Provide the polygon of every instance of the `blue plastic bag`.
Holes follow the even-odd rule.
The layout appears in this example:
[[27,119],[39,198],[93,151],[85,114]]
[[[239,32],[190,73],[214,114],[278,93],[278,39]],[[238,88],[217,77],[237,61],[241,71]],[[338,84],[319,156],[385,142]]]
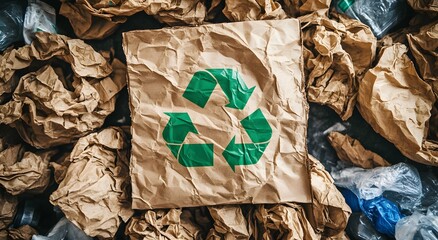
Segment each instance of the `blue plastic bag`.
[[393,237],[395,234],[395,227],[398,221],[404,217],[401,213],[397,205],[392,202],[384,197],[381,196],[370,200],[362,200],[362,209],[364,213],[373,223],[377,231]]

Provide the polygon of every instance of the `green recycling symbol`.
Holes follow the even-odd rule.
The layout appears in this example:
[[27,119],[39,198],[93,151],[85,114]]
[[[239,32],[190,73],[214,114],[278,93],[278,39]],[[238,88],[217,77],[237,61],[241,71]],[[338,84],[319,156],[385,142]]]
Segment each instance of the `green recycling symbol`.
[[[202,108],[204,108],[217,84],[221,87],[229,102],[225,107],[243,110],[246,105],[253,92],[255,87],[249,89],[237,71],[225,68],[223,69],[207,69],[204,71],[197,71],[193,76],[183,95],[183,97]],[[209,143],[199,144],[184,144],[184,140],[189,133],[199,134],[188,113],[184,112],[165,112],[170,118],[162,133],[164,139],[173,156],[177,159],[180,164],[186,167],[202,167],[213,166],[213,144]],[[253,143],[236,143],[234,136],[222,154],[234,172],[235,166],[256,164],[260,159],[269,143],[272,134],[272,130],[268,122],[259,108],[248,116],[240,121],[240,122]]]

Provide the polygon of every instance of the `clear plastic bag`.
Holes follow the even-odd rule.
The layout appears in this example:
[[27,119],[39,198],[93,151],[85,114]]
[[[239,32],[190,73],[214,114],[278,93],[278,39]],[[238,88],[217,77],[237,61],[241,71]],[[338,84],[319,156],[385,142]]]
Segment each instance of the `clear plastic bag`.
[[36,32],[41,31],[45,32],[56,33],[56,14],[55,9],[51,6],[41,1],[37,0],[30,0],[25,14],[23,30],[23,36],[26,43],[30,44],[34,38]]
[[379,38],[383,37],[390,29],[399,23],[405,18],[408,7],[406,0],[383,0],[379,1],[359,0],[338,0],[336,3],[336,7],[337,11],[345,14],[362,22],[370,27],[376,37]]
[[369,219],[363,213],[359,213],[357,212],[351,214],[346,230],[347,234],[353,239],[362,240],[385,240],[388,238],[375,230],[374,227]]
[[412,215],[404,218],[397,223],[395,233],[395,238],[398,240],[418,240],[422,239],[427,240],[438,240],[438,216],[434,215],[424,215],[417,212]]
[[2,51],[8,47],[13,43],[22,40],[22,36],[23,22],[24,17],[23,10],[21,5],[15,1],[5,1],[0,4],[0,51]]
[[68,220],[68,219],[64,217],[59,220],[59,221],[47,235],[48,236],[34,235],[31,240],[91,240],[94,239],[88,236],[80,229],[75,225]]
[[411,210],[420,200],[422,196],[422,184],[417,169],[405,163],[401,163],[387,167],[380,167],[367,170],[360,168],[354,167],[331,172],[337,186],[347,188],[357,195],[360,199],[369,200],[382,196],[384,196],[394,202],[399,204],[402,210]]

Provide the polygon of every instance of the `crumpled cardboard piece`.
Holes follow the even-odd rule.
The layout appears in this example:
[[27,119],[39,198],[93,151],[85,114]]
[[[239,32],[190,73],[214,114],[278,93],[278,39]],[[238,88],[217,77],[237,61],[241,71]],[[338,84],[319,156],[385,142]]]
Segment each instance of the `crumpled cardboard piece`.
[[6,191],[13,195],[17,195],[25,192],[30,193],[40,193],[44,191],[50,182],[50,175],[49,162],[55,151],[45,151],[36,153],[29,151],[27,151],[25,146],[21,144],[10,146],[4,149],[0,149],[0,185],[6,189]]
[[39,234],[38,233],[35,229],[28,225],[24,225],[17,228],[13,228],[8,230],[9,234],[8,235],[8,239],[13,240],[31,240],[33,235]]
[[356,102],[357,92],[360,80],[364,73],[371,65],[374,59],[377,41],[369,27],[356,20],[347,18],[341,15],[332,14],[338,21],[332,20],[315,12],[299,18],[301,19],[303,33],[304,55],[305,67],[307,77],[307,92],[309,101],[327,105],[335,111],[343,120],[347,120],[352,114]]
[[327,15],[330,7],[331,3],[332,0],[284,0],[285,10],[288,14],[289,15],[293,17],[297,17],[302,16],[315,12],[320,16]]
[[418,162],[429,165],[438,166],[438,145],[425,139],[427,135],[428,127],[428,121],[431,116],[431,109],[435,101],[435,97],[430,86],[419,77],[413,64],[407,55],[407,47],[402,44],[396,44],[390,47],[384,47],[381,52],[379,61],[376,66],[368,71],[361,82],[359,89],[358,102],[358,108],[361,114],[364,118],[373,128],[378,133],[394,144],[406,157]]
[[[420,28],[419,33],[413,34],[407,34],[407,39],[409,43],[410,52],[411,51],[419,70],[420,75],[422,79],[430,84],[436,96],[438,97],[438,21],[427,25]],[[437,2],[437,11],[438,9],[438,0]]]
[[320,239],[320,235],[315,232],[306,217],[305,211],[303,207],[294,203],[284,203],[286,204],[268,205],[256,205],[254,212],[254,238],[257,239],[271,240],[292,239],[298,239],[309,240]]
[[152,0],[143,1],[135,0],[122,0],[112,1],[100,0],[96,1],[88,0],[77,0],[73,3],[63,0],[60,10],[60,14],[68,18],[73,28],[75,33],[79,38],[86,39],[101,39],[107,37],[114,32],[119,24],[126,21],[127,17],[144,10],[148,15],[152,15],[160,21],[169,25],[197,25],[202,24],[206,16],[206,8],[202,1],[196,0],[162,0],[158,1]]
[[407,0],[407,1],[412,8],[417,11],[436,12],[438,12],[438,0]]
[[113,237],[122,221],[126,222],[133,213],[130,207],[129,190],[129,177],[126,140],[122,131],[117,128],[108,128],[99,132],[90,134],[79,139],[72,151],[69,159],[70,163],[64,178],[60,183],[58,188],[50,197],[50,202],[54,205],[59,207],[70,221],[80,228],[88,235],[93,237],[106,238]]
[[[304,94],[304,80],[302,72],[301,42],[299,21],[295,19],[283,20],[251,21],[232,23],[204,25],[197,27],[125,32],[123,45],[128,65],[130,102],[132,125],[132,149],[130,170],[132,181],[134,209],[144,209],[245,203],[311,202],[307,162],[306,135],[308,106]],[[207,79],[213,85],[210,98],[209,90],[195,93],[202,84],[192,89],[189,85],[193,78],[194,83]],[[208,95],[204,106],[189,100]],[[206,147],[201,151],[190,153],[191,147]],[[248,132],[243,125],[247,121],[251,123]],[[218,85],[216,77],[221,79],[222,87]],[[197,79],[198,74],[203,74],[206,78]],[[213,71],[216,76],[212,79],[209,71]],[[248,96],[246,104],[240,100]],[[294,188],[287,187],[293,181]]]
[[316,233],[320,234],[324,238],[337,236],[343,232],[347,225],[351,210],[345,201],[344,197],[338,190],[334,184],[334,181],[330,175],[325,169],[323,165],[316,159],[313,156],[309,155],[310,166],[311,170],[311,185],[313,197],[312,205],[306,203],[305,207],[308,213],[307,216]]
[[186,214],[190,214],[188,210],[174,209],[164,209],[160,210],[151,210],[147,211],[139,217],[133,217],[126,226],[125,233],[127,235],[132,239],[158,240],[177,239],[201,239],[200,231],[200,227],[195,224],[184,216]]
[[[0,232],[2,232],[6,230],[9,225],[13,222],[17,209],[18,201],[16,197],[9,194],[3,190],[0,190]],[[7,231],[6,233],[3,234],[7,234]]]
[[288,17],[280,5],[280,3],[274,0],[248,0],[244,1],[236,0],[225,0],[225,7],[222,11],[225,16],[231,21],[248,21],[257,20],[280,19],[284,19]]
[[251,234],[248,230],[248,225],[247,220],[243,214],[242,209],[237,205],[225,205],[221,206],[212,206],[208,208],[211,216],[214,221],[214,227],[212,228],[206,238],[211,240],[215,239],[219,240],[222,239],[235,239],[244,240],[249,239]]
[[[14,90],[11,100],[0,106],[0,122],[15,127],[23,140],[37,148],[45,148],[70,143],[102,126],[106,117],[114,110],[116,95],[126,84],[125,75],[125,66],[116,59],[110,64],[98,53],[94,51],[92,47],[77,39],[70,39],[64,36],[38,32],[35,39],[31,45],[27,45],[19,49],[10,49],[0,60],[0,80],[4,85],[0,84],[0,94],[6,93],[10,90]],[[72,65],[73,76],[56,64],[57,59]],[[30,71],[15,82],[22,71]],[[1,87],[15,85],[15,90]]]
[[388,162],[379,155],[369,150],[365,149],[362,145],[358,140],[351,137],[338,132],[332,132],[328,135],[328,139],[333,148],[334,148],[339,159],[343,161],[365,169],[370,169],[376,167],[382,167],[391,166]]

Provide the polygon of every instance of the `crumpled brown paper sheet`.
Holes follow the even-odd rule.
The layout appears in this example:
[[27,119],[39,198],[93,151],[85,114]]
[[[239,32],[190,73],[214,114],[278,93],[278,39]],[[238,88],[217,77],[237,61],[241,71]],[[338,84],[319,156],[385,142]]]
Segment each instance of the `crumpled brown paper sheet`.
[[17,228],[13,228],[8,230],[9,234],[8,235],[8,239],[13,240],[31,240],[33,235],[37,235],[38,233],[35,229],[28,225],[24,225]]
[[4,187],[6,191],[13,195],[17,195],[24,192],[31,193],[40,193],[44,191],[50,182],[50,178],[49,161],[55,152],[53,151],[47,151],[35,153],[26,150],[24,146],[20,144],[1,149],[0,150],[0,185]]
[[341,15],[332,15],[339,20],[336,21],[323,16],[319,16],[316,12],[299,18],[302,23],[304,50],[304,58],[306,74],[308,76],[307,86],[308,100],[314,102],[328,106],[336,111],[336,112],[343,120],[347,120],[352,114],[356,102],[357,92],[360,80],[365,71],[370,67],[374,59],[377,41],[369,27],[356,20],[346,18]]
[[379,61],[376,66],[368,71],[365,75],[360,85],[358,97],[358,108],[361,114],[364,118],[373,128],[373,129],[395,145],[404,155],[413,160],[428,165],[438,166],[438,145],[425,139],[427,135],[428,125],[428,121],[431,116],[431,112],[432,106],[435,101],[435,97],[430,86],[419,77],[412,62],[407,55],[407,47],[402,44],[396,44],[390,47],[384,47],[381,52]]
[[438,0],[407,0],[407,1],[409,4],[414,10],[421,11],[438,12]]
[[125,22],[128,17],[138,12],[145,11],[147,14],[152,15],[160,21],[169,25],[182,25],[186,24],[193,25],[197,25],[202,24],[206,16],[206,8],[202,1],[196,0],[148,0],[144,1],[136,0],[117,0],[113,1],[101,0],[77,0],[73,3],[63,1],[60,10],[60,14],[68,18],[76,35],[83,39],[101,39],[106,37],[113,33],[119,24]]
[[[98,53],[94,51],[92,47],[77,39],[70,39],[64,36],[38,32],[35,39],[31,45],[27,45],[19,49],[8,50],[0,61],[0,81],[6,85],[19,85],[15,88],[11,100],[0,106],[0,122],[15,127],[22,138],[28,143],[37,148],[46,148],[72,142],[80,137],[85,135],[102,126],[107,115],[114,111],[116,95],[126,84],[125,76],[126,72],[124,64],[116,59],[112,62],[112,66]],[[73,76],[55,64],[58,59],[71,64]],[[0,82],[0,94],[7,93],[12,89],[3,88]],[[20,78],[17,84],[15,82],[20,72],[31,71]]]
[[59,11],[59,14],[68,18],[75,34],[82,39],[102,39],[112,34],[116,30],[118,25],[126,21],[126,18],[113,18],[111,21],[97,16],[92,15],[88,9],[83,5],[79,4],[75,4],[68,2],[63,2]]
[[430,84],[436,96],[438,96],[438,30],[438,21],[421,27],[419,33],[415,34],[407,34],[407,39],[409,43],[409,47],[411,52],[414,57],[419,70],[419,72],[423,80],[424,80]]
[[93,237],[108,238],[113,237],[122,221],[126,222],[131,216],[133,212],[130,207],[129,190],[129,176],[126,139],[122,131],[117,128],[107,128],[97,133],[93,133],[79,139],[72,151],[69,159],[70,163],[64,178],[59,185],[58,189],[50,195],[50,202],[54,205],[59,206],[69,220],[83,230],[88,235]]
[[338,190],[334,184],[334,181],[330,175],[325,169],[323,165],[316,159],[313,156],[309,155],[309,159],[311,171],[311,185],[313,196],[313,202],[310,207],[307,203],[306,208],[312,214],[308,214],[308,219],[314,228],[316,233],[320,234],[324,237],[332,237],[338,235],[343,232],[347,225],[351,210],[341,193]]
[[254,235],[255,239],[273,240],[292,239],[300,239],[307,240],[320,239],[320,237],[313,229],[309,221],[307,220],[304,208],[298,204],[292,203],[284,203],[286,204],[270,205],[257,205],[254,214],[255,221],[254,228]]
[[208,207],[211,216],[214,220],[214,225],[208,234],[207,239],[238,239],[242,240],[250,238],[250,233],[248,230],[248,225],[247,220],[243,214],[242,209],[237,205],[226,205],[222,206],[216,206]]
[[272,0],[247,0],[243,1],[237,0],[225,0],[225,7],[222,12],[230,21],[246,21],[257,20],[280,19],[284,19],[288,17],[282,8],[279,2]]
[[200,231],[200,227],[185,217],[184,214],[190,214],[189,210],[173,209],[161,209],[159,210],[149,210],[140,216],[138,217],[133,217],[126,226],[125,233],[127,235],[132,239],[156,240],[179,239],[201,239]]
[[354,165],[362,168],[369,169],[376,167],[380,167],[391,166],[388,162],[379,155],[369,150],[365,149],[362,145],[358,140],[351,137],[338,132],[332,132],[328,135],[328,139],[333,148],[334,148],[339,159],[345,162],[350,163]]
[[[0,190],[0,232],[2,232],[6,230],[8,226],[12,223],[14,218],[17,211],[18,199],[14,196],[13,196],[2,190]],[[6,233],[2,233],[7,235],[7,231]],[[0,236],[2,236],[1,233]]]
[[285,10],[290,16],[295,17],[303,16],[310,13],[317,12],[318,15],[327,15],[328,12],[331,4],[331,0],[284,0],[285,8]]

